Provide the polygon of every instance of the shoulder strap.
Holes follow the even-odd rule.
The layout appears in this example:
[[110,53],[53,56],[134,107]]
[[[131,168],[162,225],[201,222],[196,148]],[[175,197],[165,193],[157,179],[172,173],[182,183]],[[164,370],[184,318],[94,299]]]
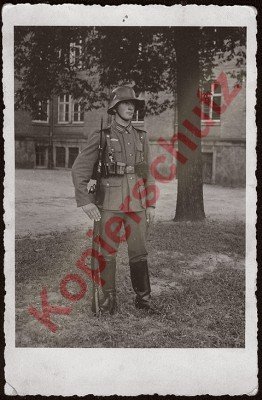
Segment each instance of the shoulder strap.
[[139,138],[139,139],[142,144],[143,152],[143,156],[144,158],[145,148],[145,139],[146,131],[145,131],[141,129],[135,128],[136,132],[137,131]]
[[[106,128],[102,131],[104,132],[104,136],[105,144],[107,145],[108,151],[108,156],[111,162],[114,162],[114,158],[111,145],[111,130],[110,128]],[[103,145],[103,149],[105,150],[106,145]]]
[[145,151],[144,147],[145,139],[146,131],[144,130],[140,130],[142,129],[135,128],[135,129],[137,132],[142,145],[142,161],[144,160],[145,156]]
[[108,140],[107,142],[108,134],[110,137],[110,128],[108,127],[106,128],[104,128],[103,131],[102,144],[103,142],[103,148],[104,150],[106,144],[108,147]]
[[144,148],[144,143],[145,139],[146,131],[136,128],[135,129],[137,132],[140,140],[143,146],[143,150]]

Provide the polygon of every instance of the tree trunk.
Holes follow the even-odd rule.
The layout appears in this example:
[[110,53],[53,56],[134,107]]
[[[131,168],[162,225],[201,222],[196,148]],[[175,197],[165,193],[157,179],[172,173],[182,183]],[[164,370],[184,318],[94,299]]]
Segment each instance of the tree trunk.
[[[177,95],[178,103],[177,107],[178,115],[178,132],[184,135],[193,142],[189,145],[184,143],[178,138],[178,152],[184,156],[184,163],[178,162],[177,169],[178,184],[176,214],[174,221],[188,220],[186,221],[202,220],[205,218],[203,198],[202,164],[201,151],[201,137],[198,137],[201,130],[201,117],[193,112],[194,107],[200,107],[198,96],[199,80],[200,76],[199,65],[199,42],[200,32],[199,28],[183,28],[183,33],[179,34],[176,47],[177,61]],[[185,123],[186,120],[191,124]]]

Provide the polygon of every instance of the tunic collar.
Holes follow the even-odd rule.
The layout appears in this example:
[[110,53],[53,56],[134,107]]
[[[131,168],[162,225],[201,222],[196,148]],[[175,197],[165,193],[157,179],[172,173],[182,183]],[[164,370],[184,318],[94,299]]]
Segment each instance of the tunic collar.
[[114,120],[112,123],[112,127],[117,130],[117,131],[122,133],[126,132],[131,133],[133,128],[132,123],[131,125],[131,120],[129,124],[129,125],[125,127],[121,125]]

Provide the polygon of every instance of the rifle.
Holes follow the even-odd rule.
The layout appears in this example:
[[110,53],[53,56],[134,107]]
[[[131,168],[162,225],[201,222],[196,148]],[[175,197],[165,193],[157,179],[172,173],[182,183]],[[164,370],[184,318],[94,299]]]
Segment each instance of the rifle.
[[[96,184],[90,188],[89,192],[95,194],[95,203],[97,207],[99,203],[99,193],[101,181],[102,174],[103,150],[103,118],[101,118],[100,140],[99,144],[98,159],[96,175]],[[96,316],[100,316],[101,312],[99,296],[99,287],[101,284],[100,274],[96,272],[96,277],[98,277],[98,282],[96,282],[94,278],[95,264],[95,258],[93,255],[91,258],[92,284],[92,311]],[[94,221],[93,233],[92,242],[92,253],[96,248],[99,252],[99,240],[95,241],[96,237],[100,236],[100,221]]]

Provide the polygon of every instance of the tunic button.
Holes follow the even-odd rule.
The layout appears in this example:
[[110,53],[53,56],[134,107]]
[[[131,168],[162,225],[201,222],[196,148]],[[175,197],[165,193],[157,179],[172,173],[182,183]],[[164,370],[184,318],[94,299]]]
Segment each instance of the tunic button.
[[130,142],[126,143],[129,145],[130,145]]
[[128,155],[133,156],[133,154],[131,153]]
[[134,178],[132,177],[131,175],[130,180]]
[[105,184],[108,186],[109,186],[109,183]]

